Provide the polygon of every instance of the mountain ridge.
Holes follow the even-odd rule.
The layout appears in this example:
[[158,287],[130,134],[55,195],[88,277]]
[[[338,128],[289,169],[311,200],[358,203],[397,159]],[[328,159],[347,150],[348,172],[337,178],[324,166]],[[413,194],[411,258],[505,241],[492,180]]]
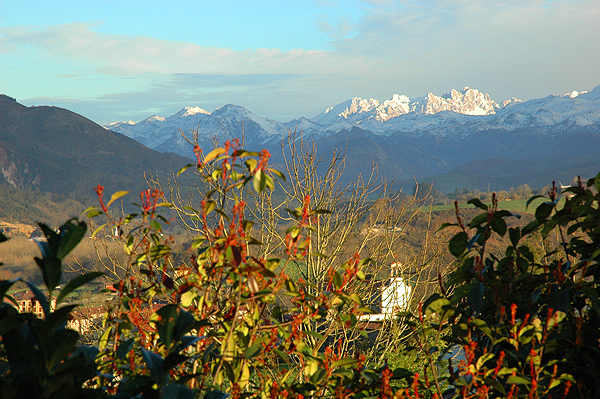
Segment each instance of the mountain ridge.
[[[381,135],[388,135],[400,132],[406,135],[419,136],[425,134],[447,135],[452,134],[463,135],[478,131],[501,128],[513,130],[525,127],[551,127],[567,120],[579,125],[589,125],[600,121],[600,85],[590,92],[573,92],[561,96],[552,95],[523,102],[514,97],[499,104],[490,98],[489,94],[467,87],[460,91],[454,89],[440,97],[431,93],[412,100],[408,96],[396,94],[381,103],[373,98],[367,99],[356,97],[329,108],[312,118],[303,117],[285,123],[258,116],[243,107],[229,103],[211,113],[197,106],[187,107],[168,117],[151,116],[137,123],[119,122],[108,124],[105,128],[127,135],[151,147],[162,151],[165,145],[171,151],[190,156],[190,150],[179,137],[182,130],[185,134],[196,128],[201,141],[207,142],[208,137],[216,136],[222,139],[244,136],[250,143],[262,145],[271,143],[285,137],[289,130],[302,130],[305,137],[319,138],[356,127]],[[190,108],[198,111],[189,112]]]
[[0,184],[6,184],[22,189],[38,189],[42,191],[66,195],[73,193],[90,197],[94,196],[93,188],[99,184],[106,186],[107,192],[125,189],[139,189],[147,186],[143,178],[144,173],[157,174],[164,176],[188,163],[189,159],[173,154],[157,152],[124,135],[106,129],[86,118],[69,110],[49,106],[27,107],[19,103],[14,99],[5,95],[0,95]]

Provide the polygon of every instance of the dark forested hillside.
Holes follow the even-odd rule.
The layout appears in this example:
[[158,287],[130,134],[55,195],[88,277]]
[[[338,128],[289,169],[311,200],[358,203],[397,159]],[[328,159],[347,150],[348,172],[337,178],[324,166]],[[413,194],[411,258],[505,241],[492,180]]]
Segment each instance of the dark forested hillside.
[[94,196],[93,188],[99,184],[105,185],[108,191],[123,189],[134,189],[144,187],[143,174],[155,173],[161,175],[177,170],[189,160],[173,154],[158,153],[123,135],[109,131],[88,119],[65,109],[47,106],[35,107],[25,107],[8,96],[0,95],[0,183],[23,189],[36,189],[65,195]]

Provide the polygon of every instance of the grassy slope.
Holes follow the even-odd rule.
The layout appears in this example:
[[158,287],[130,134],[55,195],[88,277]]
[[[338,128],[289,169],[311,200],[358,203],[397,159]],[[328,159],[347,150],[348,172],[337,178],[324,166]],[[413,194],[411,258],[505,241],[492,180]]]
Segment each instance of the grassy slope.
[[[515,200],[510,200],[500,201],[498,206],[500,210],[501,209],[506,210],[517,213],[525,213],[534,214],[535,208],[548,199],[543,198],[539,198],[535,200],[527,207],[527,199]],[[439,205],[432,207],[432,211],[440,211],[454,209],[454,205],[452,202],[451,204]],[[459,208],[475,208],[473,205],[465,203],[459,203]]]

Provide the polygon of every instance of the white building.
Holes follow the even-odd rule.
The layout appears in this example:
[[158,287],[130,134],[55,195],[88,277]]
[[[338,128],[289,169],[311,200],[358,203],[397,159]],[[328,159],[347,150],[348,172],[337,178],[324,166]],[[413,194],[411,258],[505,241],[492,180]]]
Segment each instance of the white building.
[[390,276],[387,282],[381,286],[381,298],[380,305],[381,313],[375,314],[367,314],[360,317],[360,320],[372,322],[393,318],[399,312],[407,310],[410,302],[412,291],[412,287],[406,283],[401,275],[402,264],[398,263],[393,263],[390,268]]

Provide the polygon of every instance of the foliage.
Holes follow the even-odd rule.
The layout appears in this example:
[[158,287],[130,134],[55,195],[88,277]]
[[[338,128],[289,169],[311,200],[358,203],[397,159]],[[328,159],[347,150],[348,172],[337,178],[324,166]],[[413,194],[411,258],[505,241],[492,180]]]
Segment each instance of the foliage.
[[[281,237],[283,256],[263,250],[247,213],[246,190],[265,195],[284,175],[268,166],[269,152],[245,152],[236,139],[204,155],[196,145],[196,162],[180,170],[194,169],[207,188],[199,207],[186,209],[196,218],[197,234],[191,246],[189,262],[175,261],[172,255],[173,238],[164,235],[168,223],[159,210],[173,207],[157,188],[141,192],[137,213],[119,216],[109,208],[129,193],[117,190],[106,202],[102,185],[96,188],[100,206],[87,209],[87,215],[103,223],[91,235],[107,230],[120,241],[128,258],[125,273],[114,285],[117,295],[106,315],[98,347],[77,346],[78,333],[65,327],[74,305],[58,306],[78,287],[99,276],[99,272],[83,275],[57,290],[62,274],[62,260],[84,236],[86,224],[71,219],[56,232],[40,223],[47,240],[41,244],[42,258],[35,258],[48,293],[28,284],[45,311],[43,320],[19,312],[9,303],[0,304],[0,391],[4,397],[223,398],[298,398],[319,397],[352,398],[502,398],[599,397],[599,339],[598,258],[600,254],[600,176],[559,193],[553,186],[548,199],[537,207],[534,220],[522,228],[506,222],[517,215],[499,208],[495,195],[489,207],[476,198],[468,202],[484,211],[465,224],[456,205],[456,222],[441,226],[459,230],[449,241],[449,252],[456,257],[455,270],[446,281],[438,274],[440,292],[429,297],[416,311],[397,315],[408,331],[393,332],[405,340],[404,354],[422,368],[423,373],[413,374],[409,367],[393,370],[373,357],[367,358],[345,340],[361,330],[361,315],[372,312],[359,295],[372,259],[361,259],[358,251],[340,262],[340,255],[321,272],[320,279],[290,278],[309,257],[322,258],[313,245],[324,220],[335,211],[322,202],[314,209],[315,198],[304,194],[289,213],[293,221]],[[489,249],[494,236],[508,236],[510,243],[500,252]],[[3,299],[14,281],[0,281],[0,293]],[[544,240],[539,249],[531,244],[538,235]],[[549,235],[559,237],[554,248]]]
[[[527,398],[574,397],[592,398],[600,396],[598,371],[600,355],[598,345],[600,335],[598,291],[600,243],[599,175],[585,183],[580,181],[559,195],[555,186],[550,190],[548,199],[537,207],[534,220],[523,228],[507,226],[507,219],[518,216],[499,208],[495,197],[490,207],[475,198],[469,202],[484,211],[465,225],[456,208],[457,223],[451,225],[460,230],[449,242],[449,251],[457,257],[457,267],[439,293],[429,298],[415,316],[405,315],[412,326],[417,347],[428,357],[435,355],[438,361],[430,360],[427,370],[436,383],[437,394],[447,397],[486,398],[490,397]],[[526,240],[538,233],[545,239],[550,235],[558,235],[558,245],[537,257]],[[499,257],[490,252],[486,245],[493,235],[503,236],[508,234],[511,243]],[[458,363],[449,362],[448,375],[438,377],[443,362],[461,350]],[[445,348],[432,347],[428,341],[433,336],[447,341]],[[448,389],[442,393],[444,383]]]
[[[258,192],[252,189],[239,192],[240,199],[245,202],[246,219],[253,221],[252,234],[262,244],[249,247],[250,255],[260,258],[289,258],[288,228],[297,224],[299,215],[293,211],[308,199],[320,211],[308,219],[303,235],[306,246],[299,261],[281,262],[278,270],[284,268],[287,276],[296,282],[301,278],[309,295],[317,295],[327,286],[331,269],[336,270],[349,259],[358,256],[362,259],[371,259],[362,270],[368,277],[353,289],[369,305],[378,306],[381,298],[381,288],[390,278],[390,265],[396,264],[398,272],[420,290],[412,289],[409,301],[416,295],[424,298],[427,282],[442,265],[440,253],[444,247],[441,240],[427,236],[435,230],[427,227],[427,222],[430,218],[422,212],[422,201],[391,189],[391,184],[379,179],[376,170],[369,176],[356,176],[352,182],[342,184],[346,158],[344,152],[337,152],[330,158],[319,155],[315,143],[291,132],[281,144],[282,162],[281,167],[287,178],[274,180],[275,189]],[[390,317],[385,321],[387,334],[370,334],[368,340],[364,336],[364,323],[359,323],[353,328],[348,328],[343,322],[328,318],[314,319],[303,327],[317,333],[325,333],[324,339],[316,339],[309,334],[308,339],[313,341],[310,345],[326,345],[343,338],[339,351],[345,355],[361,351],[369,358],[377,356],[382,362],[387,354],[396,350],[397,339],[403,326]],[[178,215],[177,222],[185,226],[189,232],[201,234],[203,217],[197,205],[204,194],[215,189],[214,183],[200,177],[198,191],[190,194],[171,184],[166,198],[171,202]],[[276,295],[276,302],[283,307],[289,306],[289,295]],[[204,164],[203,173],[211,173],[211,164]],[[421,221],[426,227],[410,234]]]
[[[44,319],[38,319],[33,313],[20,313],[9,303],[12,299],[6,292],[19,280],[1,280],[0,285],[0,296],[3,300],[0,306],[0,334],[1,338],[0,389],[3,398],[77,398],[98,397],[102,392],[92,389],[87,389],[83,385],[97,375],[95,360],[97,348],[77,346],[78,335],[76,331],[66,328],[68,318],[75,305],[67,305],[59,307],[64,300],[73,290],[99,276],[101,272],[82,275],[71,281],[61,290],[55,292],[62,275],[61,262],[82,238],[86,230],[86,223],[70,220],[55,232],[43,224],[38,224],[45,235],[47,241],[39,241],[43,257],[34,259],[41,270],[47,292],[43,293],[35,286],[27,282],[28,286],[43,309]],[[5,241],[6,237],[0,235],[0,241]]]
[[[160,203],[161,193],[156,190],[141,193],[140,213],[114,219],[107,208],[127,192],[117,192],[105,204],[102,188],[97,188],[101,207],[88,210],[88,216],[107,216],[107,223],[96,230],[95,235],[103,228],[118,229],[132,265],[131,273],[117,284],[119,300],[109,313],[104,334],[100,341],[100,385],[116,397],[131,397],[141,394],[145,397],[257,397],[377,396],[384,388],[379,381],[391,378],[386,368],[376,370],[366,368],[364,357],[344,356],[340,350],[343,341],[326,343],[327,331],[316,331],[307,327],[316,320],[328,320],[330,325],[350,329],[354,328],[363,312],[370,311],[354,291],[365,277],[362,269],[369,261],[354,256],[337,268],[329,270],[324,284],[315,285],[303,280],[295,281],[287,276],[285,265],[289,263],[278,258],[265,259],[252,254],[250,247],[261,244],[251,236],[253,222],[244,218],[246,204],[242,199],[243,191],[248,184],[257,192],[275,188],[273,177],[284,178],[282,174],[268,167],[269,152],[254,153],[240,149],[238,141],[231,141],[203,156],[196,146],[197,162],[186,166],[179,173],[193,167],[212,188],[206,193],[199,209],[190,210],[199,216],[200,233],[193,244],[193,261],[191,265],[170,263],[170,238],[161,235],[166,222],[156,210],[171,204]],[[288,228],[285,241],[288,260],[302,261],[310,250],[306,232],[312,228],[310,224],[323,210],[311,209],[311,198],[307,196],[299,207],[289,211],[297,222]],[[279,296],[287,297],[288,306],[284,306],[275,299]]]

